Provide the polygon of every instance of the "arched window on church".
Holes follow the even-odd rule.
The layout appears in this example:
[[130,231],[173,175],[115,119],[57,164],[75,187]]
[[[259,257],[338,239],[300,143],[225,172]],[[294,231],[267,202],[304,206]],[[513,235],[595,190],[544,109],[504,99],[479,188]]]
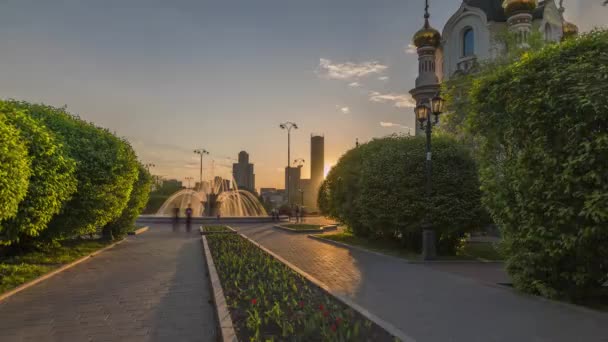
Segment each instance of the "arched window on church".
[[545,33],[545,40],[548,41],[552,41],[552,29],[550,24],[548,22],[545,26],[544,35]]
[[475,49],[474,32],[472,28],[467,28],[464,30],[463,37],[463,49],[462,54],[463,52],[463,57],[473,56],[475,53]]

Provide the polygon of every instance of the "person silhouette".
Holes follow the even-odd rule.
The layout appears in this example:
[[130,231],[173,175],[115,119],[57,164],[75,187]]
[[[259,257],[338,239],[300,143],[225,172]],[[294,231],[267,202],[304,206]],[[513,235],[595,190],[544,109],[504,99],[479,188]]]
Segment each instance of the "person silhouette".
[[188,204],[188,206],[186,210],[185,209],[186,217],[186,229],[189,233],[191,229],[191,225],[192,215],[193,211],[190,204]]

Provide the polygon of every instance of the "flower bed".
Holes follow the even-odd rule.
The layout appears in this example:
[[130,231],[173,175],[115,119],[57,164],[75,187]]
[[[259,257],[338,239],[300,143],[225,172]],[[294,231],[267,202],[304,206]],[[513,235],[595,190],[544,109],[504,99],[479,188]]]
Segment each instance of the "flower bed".
[[215,225],[213,226],[202,226],[200,230],[201,234],[205,235],[209,234],[213,234],[217,233],[222,234],[228,234],[235,233],[237,232],[233,229],[227,226],[223,225]]
[[239,235],[208,235],[207,240],[222,286],[236,333],[240,341],[354,341],[395,341],[394,337],[377,325],[310,282],[299,274]]

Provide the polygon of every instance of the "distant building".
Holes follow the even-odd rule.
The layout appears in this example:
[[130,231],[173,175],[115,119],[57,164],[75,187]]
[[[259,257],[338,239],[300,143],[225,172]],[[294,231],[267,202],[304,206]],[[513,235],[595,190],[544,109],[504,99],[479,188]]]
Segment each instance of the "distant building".
[[[290,198],[289,203],[294,204],[300,204],[300,196],[299,192],[301,180],[301,167],[293,167],[287,168],[286,166],[285,171],[285,188],[288,189],[289,197]],[[289,180],[288,173],[289,168],[291,171],[291,177]]]
[[285,189],[267,188],[260,188],[260,195],[263,201],[267,208],[278,208],[286,203],[285,193]]
[[255,182],[254,165],[251,163],[249,163],[249,156],[247,152],[241,151],[238,157],[238,163],[233,163],[233,177],[236,183],[239,188],[248,190],[255,193]]
[[[324,179],[324,173],[325,169],[324,160],[324,136],[312,134],[311,137],[311,144],[310,169],[311,179],[303,179],[299,180],[297,195],[298,196],[292,203],[301,204],[303,199],[304,205],[310,211],[316,211],[318,191]],[[303,190],[303,195],[299,190]],[[290,197],[294,198],[291,194]]]

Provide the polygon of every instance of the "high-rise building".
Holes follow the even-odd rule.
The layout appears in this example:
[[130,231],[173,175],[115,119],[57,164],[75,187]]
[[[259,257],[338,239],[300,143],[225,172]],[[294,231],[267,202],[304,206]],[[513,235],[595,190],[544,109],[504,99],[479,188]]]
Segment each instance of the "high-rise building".
[[[288,189],[289,197],[289,202],[293,205],[300,203],[300,193],[299,191],[301,187],[301,167],[293,167],[287,168],[286,166],[285,171],[285,188]],[[291,178],[288,177],[288,170],[291,169]]]
[[233,177],[236,183],[239,188],[248,190],[255,193],[255,182],[254,165],[251,163],[249,163],[249,156],[247,152],[241,151],[238,157],[238,163],[233,163]]
[[311,179],[309,189],[309,198],[313,201],[308,205],[316,208],[316,201],[317,195],[319,188],[324,180],[324,173],[325,169],[324,162],[324,136],[320,135],[311,135]]

